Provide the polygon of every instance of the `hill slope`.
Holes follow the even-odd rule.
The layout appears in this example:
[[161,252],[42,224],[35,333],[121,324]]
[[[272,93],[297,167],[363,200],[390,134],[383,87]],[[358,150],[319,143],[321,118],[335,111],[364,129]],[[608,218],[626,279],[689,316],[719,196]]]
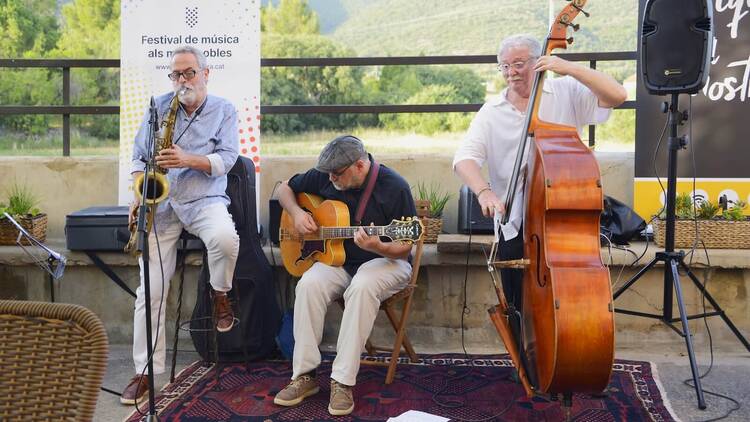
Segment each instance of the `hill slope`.
[[[425,0],[310,0],[310,6],[320,15],[322,32],[355,50],[360,55],[467,54],[493,54],[500,39],[504,36],[516,33],[529,33],[541,39],[547,34],[549,14],[549,2],[545,0],[465,0],[461,1]],[[582,29],[574,35],[576,40],[569,51],[635,51],[637,36],[637,14],[638,2],[634,0],[594,0],[588,2],[586,8],[592,15],[589,19],[580,14],[576,21]],[[554,0],[553,5],[556,14],[565,5],[564,1]]]

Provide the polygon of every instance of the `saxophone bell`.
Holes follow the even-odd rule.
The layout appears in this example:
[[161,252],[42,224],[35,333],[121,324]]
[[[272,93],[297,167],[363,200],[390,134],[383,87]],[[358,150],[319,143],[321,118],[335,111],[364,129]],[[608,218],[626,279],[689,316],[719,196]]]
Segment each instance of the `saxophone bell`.
[[151,205],[158,204],[168,197],[169,191],[169,182],[164,174],[157,172],[150,172],[148,173],[143,173],[137,176],[133,186],[135,193],[138,197],[143,197],[143,180],[145,176],[147,178],[146,185],[146,204]]

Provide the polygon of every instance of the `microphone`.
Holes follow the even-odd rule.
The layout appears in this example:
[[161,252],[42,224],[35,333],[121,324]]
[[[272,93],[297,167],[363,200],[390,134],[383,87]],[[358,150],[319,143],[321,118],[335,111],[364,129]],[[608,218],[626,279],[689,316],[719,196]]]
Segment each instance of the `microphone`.
[[153,96],[151,96],[150,101],[150,118],[149,123],[154,126],[151,127],[158,127],[158,114],[156,105],[155,100]]
[[[5,211],[4,216],[19,230],[19,234],[16,243],[19,246],[32,258],[39,267],[48,273],[56,280],[62,278],[67,261],[65,256],[51,249],[35,238],[29,233]],[[25,237],[31,245],[39,248],[48,254],[46,261],[42,261],[32,254],[26,248],[20,241]]]

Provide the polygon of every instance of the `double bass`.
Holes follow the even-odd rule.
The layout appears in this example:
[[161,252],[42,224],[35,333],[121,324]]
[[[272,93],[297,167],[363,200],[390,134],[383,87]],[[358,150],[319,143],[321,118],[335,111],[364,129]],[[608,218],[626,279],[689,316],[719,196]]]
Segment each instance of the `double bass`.
[[[538,114],[545,74],[538,71],[534,81],[528,106],[525,125],[508,191],[502,223],[507,223],[513,203],[517,184],[526,180],[524,193],[525,209],[523,229],[524,259],[507,261],[498,260],[497,238],[488,259],[488,266],[500,303],[488,312],[518,371],[520,380],[528,396],[540,393],[563,397],[563,405],[570,406],[573,393],[600,393],[605,390],[610,378],[614,356],[614,309],[608,269],[603,265],[600,254],[599,219],[603,205],[603,193],[599,168],[593,153],[580,140],[576,128],[542,121]],[[502,267],[520,268],[524,271],[520,333],[515,333],[510,329],[509,309],[496,269]],[[572,0],[556,17],[544,45],[543,54],[548,55],[556,48],[566,48],[573,38],[566,38],[568,28],[578,29],[572,22],[582,10],[587,0]],[[525,175],[521,171],[527,142],[531,143],[528,149],[527,171]]]

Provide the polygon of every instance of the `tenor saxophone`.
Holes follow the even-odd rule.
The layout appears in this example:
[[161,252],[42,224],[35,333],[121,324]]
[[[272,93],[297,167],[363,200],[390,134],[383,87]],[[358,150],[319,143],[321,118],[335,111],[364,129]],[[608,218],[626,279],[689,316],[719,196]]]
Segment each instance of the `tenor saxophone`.
[[[152,171],[148,173],[142,173],[133,181],[133,190],[138,198],[143,198],[143,177],[147,178],[146,184],[147,188],[145,202],[148,206],[148,210],[146,218],[146,228],[147,234],[151,232],[153,220],[158,204],[168,197],[169,191],[169,184],[166,174],[169,170],[156,165],[151,167]],[[177,92],[171,100],[169,111],[166,118],[160,124],[160,129],[154,140],[153,160],[164,149],[171,148],[174,128],[176,119],[177,111],[179,107],[179,97]],[[136,241],[137,243],[137,227],[138,211],[136,208],[135,217],[129,224],[130,238],[123,250],[127,253],[137,254]]]

